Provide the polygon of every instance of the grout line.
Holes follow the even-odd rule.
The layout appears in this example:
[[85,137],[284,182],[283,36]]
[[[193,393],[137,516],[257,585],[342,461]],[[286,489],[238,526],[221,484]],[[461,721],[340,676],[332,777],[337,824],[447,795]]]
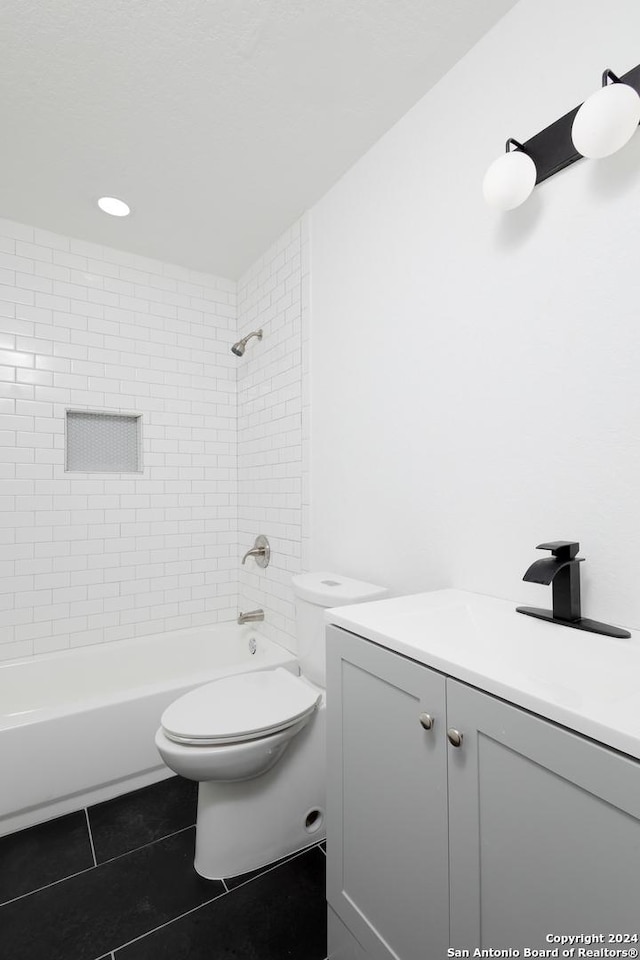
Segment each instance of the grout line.
[[116,949],[118,951],[127,947],[164,928],[177,921],[182,919],[200,909],[211,904],[216,900],[226,895],[224,891],[194,907],[182,914],[163,923],[158,926],[123,944],[119,945]]
[[175,836],[188,830],[192,829],[196,826],[193,824],[175,831],[171,833],[155,839],[132,849],[103,861],[96,866],[102,866],[108,863],[111,863],[123,857],[139,851],[145,848]]
[[24,898],[40,892],[65,881],[89,872],[97,868],[94,865],[59,879],[35,889],[19,895],[1,903],[0,902],[0,907],[2,907]]
[[[16,901],[40,892],[51,887],[98,868],[133,853],[164,840],[177,835],[187,830],[192,829],[193,825],[181,829],[172,833],[135,848],[103,862],[76,872],[24,893],[0,903],[0,907],[7,905]],[[95,853],[92,842],[92,851],[95,859]]]
[[276,862],[271,865],[265,865],[264,869],[258,868],[261,872],[250,878],[232,887],[231,892],[242,887],[251,882],[260,878],[266,874],[288,863],[307,852],[315,847],[319,847],[319,843],[313,843],[295,852],[283,859]]
[[84,808],[87,826],[91,847],[92,854],[94,862],[94,866],[98,866],[97,861],[95,850],[89,818],[88,809]]
[[224,879],[221,880],[224,887],[225,891],[178,916],[169,920],[155,928],[126,943],[120,945],[115,949],[118,951],[127,947],[164,928],[209,905],[218,899],[227,895],[231,895],[236,890],[274,870],[281,866],[292,861],[315,847],[319,846],[319,843],[314,843],[296,852],[286,859],[279,862],[270,867],[267,866],[263,872],[236,886],[229,890]]

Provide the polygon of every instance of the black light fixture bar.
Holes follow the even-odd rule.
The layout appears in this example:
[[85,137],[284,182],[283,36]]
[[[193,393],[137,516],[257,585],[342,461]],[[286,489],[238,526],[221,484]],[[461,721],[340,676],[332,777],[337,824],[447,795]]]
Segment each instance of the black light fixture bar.
[[[571,135],[573,121],[582,103],[522,144],[522,150],[529,155],[536,165],[537,175],[536,184],[541,182],[580,159],[582,155],[576,151]],[[622,82],[630,86],[640,95],[640,64],[618,78]],[[603,74],[603,79],[614,76],[608,70]]]

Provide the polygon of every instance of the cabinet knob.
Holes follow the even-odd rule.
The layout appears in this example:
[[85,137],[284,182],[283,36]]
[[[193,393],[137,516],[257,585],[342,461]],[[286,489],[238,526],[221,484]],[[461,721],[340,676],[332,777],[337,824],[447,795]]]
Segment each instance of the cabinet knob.
[[427,713],[421,713],[419,716],[419,721],[422,726],[425,730],[431,730],[433,726],[434,722],[433,718]]
[[451,745],[457,748],[461,746],[463,739],[463,734],[459,731],[451,727],[447,732],[447,736],[449,741]]

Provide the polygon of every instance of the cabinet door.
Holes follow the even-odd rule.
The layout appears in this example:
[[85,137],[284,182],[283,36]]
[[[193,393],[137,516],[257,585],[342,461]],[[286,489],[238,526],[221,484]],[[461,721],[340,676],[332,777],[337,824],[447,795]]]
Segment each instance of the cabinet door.
[[640,764],[556,725],[450,679],[447,683],[448,725],[464,733],[459,749],[449,745],[450,878],[451,892],[451,945],[462,948],[549,948],[545,934],[632,934],[640,931]]
[[[419,960],[446,956],[448,941],[448,869],[445,710],[445,680],[440,674],[332,626],[328,631],[327,717],[328,736],[327,842],[327,891],[330,904],[372,958]],[[423,712],[434,718],[432,730],[425,730],[418,719]]]

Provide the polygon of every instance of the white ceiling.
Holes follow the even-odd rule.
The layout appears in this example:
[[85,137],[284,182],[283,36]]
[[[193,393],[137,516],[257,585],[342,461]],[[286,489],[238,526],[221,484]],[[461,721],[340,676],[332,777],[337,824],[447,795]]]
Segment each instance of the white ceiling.
[[[0,131],[0,216],[225,276],[236,277],[402,115],[516,2],[510,0],[183,0],[24,0],[3,4],[0,13]],[[103,194],[123,197],[133,208],[127,219],[109,218],[94,203]]]

